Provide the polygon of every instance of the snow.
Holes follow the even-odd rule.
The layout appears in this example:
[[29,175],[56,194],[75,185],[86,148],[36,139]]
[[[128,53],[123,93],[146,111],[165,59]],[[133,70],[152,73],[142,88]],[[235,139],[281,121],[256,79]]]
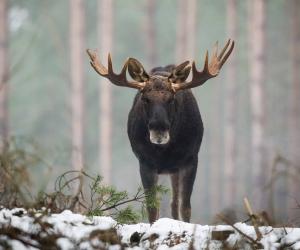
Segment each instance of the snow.
[[[161,218],[152,225],[145,223],[140,223],[133,225],[123,225],[119,224],[110,217],[89,217],[66,210],[61,213],[53,214],[46,210],[38,211],[27,211],[21,208],[17,208],[10,210],[3,208],[0,211],[0,229],[11,228],[19,229],[23,232],[14,236],[4,233],[0,234],[0,249],[5,249],[7,245],[14,249],[37,249],[45,247],[46,242],[52,239],[56,247],[63,250],[72,249],[107,249],[111,250],[128,249],[140,250],[143,249],[154,249],[161,250],[170,249],[174,250],[189,249],[224,249],[225,247],[239,249],[252,249],[251,242],[245,235],[249,236],[252,240],[256,240],[257,236],[253,227],[243,223],[237,223],[233,226],[243,233],[238,232],[231,225],[219,225],[213,226],[193,224],[183,222],[167,218]],[[289,247],[289,249],[300,249],[300,228],[284,228],[258,227],[263,237],[258,243],[265,249],[279,249],[285,247]],[[43,240],[37,240],[37,235]],[[218,237],[224,237],[220,240]]]
[[77,242],[80,242],[81,238],[88,237],[92,231],[97,229],[102,230],[107,230],[111,228],[116,226],[117,224],[112,218],[108,217],[94,217],[91,219],[85,216],[79,214],[75,214],[68,210],[66,210],[59,214],[54,214],[46,219],[48,223],[54,225],[54,231],[58,232],[68,238],[71,238]]

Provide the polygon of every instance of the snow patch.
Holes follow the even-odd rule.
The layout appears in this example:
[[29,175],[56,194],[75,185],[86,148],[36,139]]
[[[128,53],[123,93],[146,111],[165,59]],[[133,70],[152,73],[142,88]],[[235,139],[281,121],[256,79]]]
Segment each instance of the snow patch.
[[[37,212],[29,212],[21,208],[16,208],[10,210],[3,208],[0,211],[0,227],[3,233],[0,236],[0,248],[6,244],[13,249],[34,249],[43,247],[43,241],[38,240],[37,237],[43,238],[48,240],[53,239],[56,247],[63,250],[76,249],[93,249],[97,248],[113,250],[126,249],[155,249],[160,250],[171,249],[176,250],[187,249],[191,247],[196,250],[201,249],[224,249],[225,246],[240,249],[251,249],[251,243],[247,236],[256,241],[257,236],[253,227],[243,223],[237,223],[233,225],[243,233],[237,232],[232,226],[226,225],[221,225],[213,226],[192,224],[166,218],[161,218],[153,224],[141,223],[133,225],[122,225],[118,223],[110,217],[89,217],[66,210],[61,213],[52,214],[45,210]],[[261,227],[259,229],[263,237],[258,243],[262,245],[265,249],[277,249],[285,247],[289,247],[289,249],[300,249],[300,228],[283,228]],[[15,236],[10,235],[4,230],[10,230],[13,227]],[[21,232],[19,236],[17,232]]]

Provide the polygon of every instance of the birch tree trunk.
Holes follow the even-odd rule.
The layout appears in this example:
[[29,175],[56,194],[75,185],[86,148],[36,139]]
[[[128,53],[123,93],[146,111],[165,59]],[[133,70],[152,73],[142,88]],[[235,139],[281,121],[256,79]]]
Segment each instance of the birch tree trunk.
[[145,40],[147,57],[148,63],[150,66],[150,68],[152,68],[157,65],[156,64],[157,62],[156,43],[155,16],[156,4],[156,0],[147,0],[145,8],[146,8],[145,29]]
[[196,24],[197,4],[196,0],[178,0],[177,22],[176,44],[176,63],[181,63],[186,60],[191,60],[189,59],[195,60],[195,55],[196,33]]
[[186,19],[186,29],[185,27],[186,33],[185,35],[186,39],[186,58],[183,58],[183,62],[185,60],[199,60],[195,54],[196,47],[197,25],[196,27],[197,21],[197,1],[195,0],[189,0],[185,2],[187,6],[186,8],[187,12],[185,17]]
[[[293,1],[289,1],[290,6],[291,18],[291,48],[292,70],[292,86],[289,100],[290,100],[289,125],[289,140],[290,156],[292,163],[296,166],[300,167],[300,75],[299,71],[300,67],[300,1],[296,0],[291,0]],[[296,200],[300,203],[299,186],[299,179],[289,178],[289,208],[296,207],[297,205],[295,201]],[[290,209],[290,213],[292,217],[299,216],[299,209]]]
[[71,99],[72,121],[72,165],[74,170],[79,170],[79,171],[83,169],[83,132],[84,110],[84,88],[83,84],[84,80],[84,63],[86,62],[85,51],[84,39],[85,35],[85,17],[84,0],[70,0],[70,65],[71,87]]
[[[224,134],[225,152],[224,157],[225,179],[225,196],[226,206],[228,207],[234,204],[237,193],[236,188],[236,153],[236,135],[235,135],[237,127],[236,113],[237,97],[236,74],[236,56],[234,52],[230,59],[227,63],[227,79],[225,87],[225,128]],[[229,38],[236,40],[237,36],[237,0],[227,0],[227,30]]]
[[265,47],[265,0],[250,0],[249,25],[249,41],[250,45],[249,52],[250,78],[250,101],[251,105],[252,127],[251,137],[252,143],[252,171],[253,175],[252,178],[253,193],[255,200],[256,207],[260,210],[262,203],[262,190],[265,177],[264,167],[264,158],[266,151],[264,143],[265,127],[265,108],[264,101],[265,95],[263,86],[265,79],[264,75],[265,73],[265,53],[264,55]]
[[[112,117],[112,85],[108,80],[104,78],[100,78],[99,89],[99,97],[100,95],[99,108],[100,113],[99,116],[99,124],[100,134],[99,140],[100,150],[99,154],[100,158],[99,161],[101,170],[100,173],[103,178],[103,182],[106,184],[111,184],[111,178],[112,158],[111,153]],[[100,44],[100,54],[101,58],[107,58],[109,52],[112,52],[113,48],[112,46],[113,34],[113,12],[112,7],[113,3],[112,0],[98,0],[98,16],[99,20],[98,25],[98,40]]]
[[175,54],[177,64],[181,63],[184,59],[185,54],[186,50],[186,39],[187,39],[185,30],[186,28],[186,18],[187,8],[186,1],[184,0],[178,0],[177,8],[177,12],[176,25],[177,26],[176,31],[176,56]]
[[8,103],[9,87],[8,83],[9,77],[9,69],[8,46],[8,37],[9,33],[8,28],[8,0],[1,0],[0,3],[0,128],[1,144],[7,142],[9,139],[9,112]]

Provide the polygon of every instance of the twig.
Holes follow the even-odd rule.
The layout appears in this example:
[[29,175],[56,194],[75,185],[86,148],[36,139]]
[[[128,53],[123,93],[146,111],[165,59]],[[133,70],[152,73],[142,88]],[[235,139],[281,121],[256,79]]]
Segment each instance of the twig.
[[255,240],[243,232],[232,223],[231,221],[227,220],[227,218],[221,214],[216,215],[223,221],[229,225],[240,234],[244,237],[248,239],[254,246],[255,248],[259,248],[263,247],[261,243],[257,242],[257,240]]
[[196,227],[197,227],[195,223],[193,230],[193,235],[192,233],[193,236],[189,244],[188,250],[194,250],[195,235],[196,231]]
[[123,205],[127,203],[133,202],[134,201],[138,201],[146,197],[143,195],[137,196],[137,195],[131,199],[128,199],[124,201],[117,203],[108,207],[106,207],[100,210],[102,211],[106,211],[112,209],[116,209],[116,207]]
[[[96,180],[96,179],[86,173],[86,172],[78,170],[71,170],[64,173],[57,178],[55,182],[55,188],[57,191],[61,191],[64,187],[74,180],[67,180],[66,176],[70,174],[78,173],[77,174],[79,175],[71,179],[77,179],[80,175],[85,176],[94,181]],[[62,179],[65,178],[67,183],[62,184]]]
[[[275,182],[278,178],[282,176],[287,176],[285,177],[296,179],[295,181],[299,181],[300,170],[300,166],[294,163],[285,157],[278,153],[277,152],[275,156],[273,159],[271,166],[271,177],[270,181],[266,184],[264,188],[265,190],[269,189],[270,190],[269,195],[270,213],[272,218],[274,218],[274,186]],[[278,164],[282,163],[285,167],[285,169],[283,170],[279,170],[278,168]],[[293,174],[293,169],[297,173]]]
[[252,226],[253,225],[257,236],[257,240],[260,241],[262,238],[262,234],[260,233],[257,221],[257,217],[253,212],[249,202],[247,198],[245,196],[244,201],[244,203],[249,216],[252,222]]
[[73,195],[72,200],[70,205],[70,209],[73,211],[76,205],[76,204],[79,200],[79,197],[81,193],[82,195],[83,181],[83,177],[82,172],[81,170],[79,177],[78,175],[79,182],[78,189],[77,187],[77,192]]

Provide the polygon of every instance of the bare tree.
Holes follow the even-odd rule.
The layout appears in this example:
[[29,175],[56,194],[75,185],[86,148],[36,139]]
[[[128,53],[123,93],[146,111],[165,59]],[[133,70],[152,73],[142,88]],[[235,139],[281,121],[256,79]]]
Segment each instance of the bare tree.
[[266,151],[264,143],[265,129],[265,107],[264,103],[265,95],[264,91],[265,71],[265,53],[264,55],[265,47],[265,0],[249,0],[249,41],[250,45],[249,52],[250,78],[250,101],[251,105],[252,129],[251,135],[252,143],[252,163],[253,183],[252,181],[253,189],[253,194],[257,203],[257,207],[262,206],[262,189],[265,176],[265,172],[264,159]]
[[187,2],[186,0],[187,8],[186,6],[187,13],[185,18],[186,18],[186,32],[185,34],[187,46],[186,44],[186,55],[187,57],[183,60],[195,60],[197,56],[198,55],[195,55],[196,48],[197,24],[197,1],[195,0],[188,0]]
[[83,157],[83,132],[84,110],[84,62],[87,60],[84,53],[85,49],[84,39],[85,35],[85,15],[84,0],[70,0],[70,66],[71,88],[71,97],[72,119],[72,163],[73,169],[78,170],[82,170],[84,162]]
[[157,61],[156,44],[156,31],[155,26],[156,28],[155,21],[156,0],[147,0],[145,8],[146,12],[145,19],[145,39],[146,49],[148,62],[152,68],[155,66]]
[[[225,179],[225,194],[226,206],[229,206],[235,202],[236,194],[236,154],[237,156],[236,147],[236,134],[235,136],[237,125],[236,114],[237,96],[236,73],[236,57],[234,52],[231,59],[228,63],[227,68],[227,79],[225,87],[225,109],[224,144],[225,152],[224,157]],[[236,40],[237,36],[237,0],[227,0],[227,30],[228,36],[232,39]]]
[[[291,160],[295,166],[300,166],[300,77],[299,73],[300,65],[300,1],[296,0],[293,0],[288,2],[290,6],[291,20],[291,48],[292,70],[292,85],[290,95],[290,101],[289,124],[289,146],[290,156]],[[295,199],[300,203],[299,186],[299,182],[290,177],[289,184],[290,207],[296,207]],[[299,216],[299,211],[295,209],[295,211],[291,213],[293,217],[296,212]]]
[[1,143],[8,141],[9,137],[9,112],[8,103],[9,87],[8,83],[9,77],[9,71],[8,48],[8,33],[9,35],[8,26],[8,0],[1,0],[0,3],[0,129]]
[[179,0],[177,10],[177,17],[176,50],[176,63],[180,63],[185,60],[190,59],[195,59],[195,55],[196,33],[196,26],[197,8],[197,4],[196,0]]
[[206,195],[210,201],[211,208],[214,213],[219,212],[221,207],[224,203],[223,199],[225,198],[222,188],[224,183],[222,155],[222,137],[223,131],[221,130],[219,125],[222,123],[220,115],[222,111],[220,101],[223,96],[222,90],[220,85],[223,83],[217,82],[211,86],[212,90],[212,95],[210,99],[210,106],[209,110],[210,116],[210,121],[211,127],[206,129],[206,136],[209,150],[208,167],[206,164],[206,170],[208,173],[204,176],[208,176],[209,178],[210,189],[208,190],[206,189],[207,194]]
[[183,57],[185,56],[186,48],[186,39],[187,39],[185,30],[186,28],[186,20],[187,8],[186,1],[184,0],[178,0],[177,8],[177,12],[176,25],[177,26],[176,31],[176,63],[180,63],[184,60],[187,60]]
[[[101,174],[103,180],[106,184],[110,184],[111,180],[111,169],[112,165],[111,160],[111,151],[112,117],[112,86],[106,78],[101,78],[99,85],[99,94],[100,98],[99,107],[100,114],[99,115],[99,126],[100,132],[99,143],[100,147],[99,150]],[[108,53],[113,51],[112,43],[113,31],[113,0],[99,0],[98,3],[98,40],[100,44],[100,52],[102,58],[107,58]]]

